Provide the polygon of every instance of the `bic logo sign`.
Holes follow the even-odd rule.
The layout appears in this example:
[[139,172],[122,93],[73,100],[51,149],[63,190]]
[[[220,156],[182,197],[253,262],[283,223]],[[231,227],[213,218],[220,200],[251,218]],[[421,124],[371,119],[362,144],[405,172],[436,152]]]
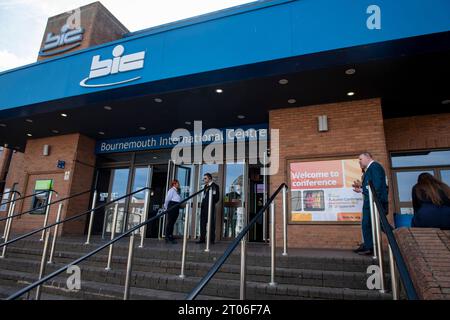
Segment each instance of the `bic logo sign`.
[[[80,45],[82,41],[83,37],[84,29],[80,25],[80,9],[76,9],[68,18],[66,22],[62,27],[59,34],[48,33],[46,38],[44,42],[44,46],[39,53],[40,56],[49,56],[65,52],[70,50]],[[60,47],[64,47],[63,49],[46,52]]]
[[125,83],[137,80],[141,78],[140,76],[116,82],[112,82],[99,84],[88,84],[87,82],[90,80],[103,77],[140,69],[144,68],[145,51],[124,55],[125,48],[121,45],[117,45],[112,51],[113,59],[108,59],[100,60],[100,55],[93,56],[89,76],[80,82],[80,86],[85,87],[102,87],[116,85]]

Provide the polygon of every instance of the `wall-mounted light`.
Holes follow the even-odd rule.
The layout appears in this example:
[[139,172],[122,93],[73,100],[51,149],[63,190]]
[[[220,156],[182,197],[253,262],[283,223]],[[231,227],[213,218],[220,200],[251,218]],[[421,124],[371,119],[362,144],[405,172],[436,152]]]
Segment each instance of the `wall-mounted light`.
[[49,156],[50,150],[50,146],[47,144],[46,143],[43,147],[43,156]]
[[328,120],[326,115],[323,115],[318,117],[318,131],[320,132],[324,132],[328,131]]

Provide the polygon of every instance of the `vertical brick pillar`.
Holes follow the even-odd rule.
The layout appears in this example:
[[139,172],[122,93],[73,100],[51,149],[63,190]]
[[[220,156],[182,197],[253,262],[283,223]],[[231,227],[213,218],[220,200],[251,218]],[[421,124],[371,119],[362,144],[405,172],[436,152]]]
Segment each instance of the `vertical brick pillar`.
[[[14,155],[5,187],[9,187],[18,182],[18,190],[24,194],[28,195],[33,193],[36,180],[43,179],[53,179],[54,189],[59,193],[53,195],[52,201],[66,197],[91,188],[93,178],[95,162],[95,141],[80,134],[70,134],[59,136],[28,140],[24,154],[18,153]],[[44,215],[36,215],[27,214],[14,219],[12,231],[18,233],[30,231],[43,226]],[[62,213],[62,220],[89,208],[90,195],[88,193],[65,202]],[[84,234],[85,218],[65,224],[59,231],[64,234]],[[23,212],[30,210],[32,205],[32,197],[16,203],[16,213]],[[55,222],[57,213],[58,204],[51,206],[49,222]],[[48,156],[44,156],[42,151],[45,144],[50,146],[50,152]],[[61,169],[56,167],[59,159],[65,161],[65,168]]]

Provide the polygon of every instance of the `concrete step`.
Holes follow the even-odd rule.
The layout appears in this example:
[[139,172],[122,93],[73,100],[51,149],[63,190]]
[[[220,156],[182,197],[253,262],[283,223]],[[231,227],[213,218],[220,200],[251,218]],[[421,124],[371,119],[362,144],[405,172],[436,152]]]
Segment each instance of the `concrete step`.
[[[325,250],[291,249],[287,257],[281,256],[281,249],[277,248],[277,266],[283,268],[317,270],[334,271],[359,272],[366,272],[368,266],[374,263],[370,257],[357,255],[347,250]],[[135,253],[136,258],[154,259],[168,261],[181,261],[181,243],[174,245],[167,244],[162,241],[150,239],[146,239],[144,248],[136,248]],[[222,255],[229,243],[227,242],[213,245],[208,253],[204,252],[204,246],[195,244],[191,240],[187,247],[187,260],[202,263],[213,263]],[[98,238],[93,241],[90,245],[84,245],[82,238],[74,239],[60,238],[57,243],[57,252],[75,252],[81,255],[95,249],[106,242]],[[267,245],[261,244],[249,244],[247,259],[249,265],[264,267],[270,267],[270,249]],[[17,247],[29,249],[35,248],[42,251],[43,243],[32,239],[26,239],[13,244],[9,248]],[[126,238],[114,245],[114,256],[127,256],[128,248],[128,242]],[[234,265],[240,265],[239,247],[234,252],[227,261],[227,264]]]
[[[366,289],[366,282],[368,274],[361,272],[330,271],[286,268],[277,268],[276,273],[276,281],[280,283],[302,285],[308,285],[322,287],[332,287],[358,289]],[[32,272],[38,270],[42,252],[37,249],[10,248],[9,255],[7,259],[0,260],[0,267],[12,270],[18,270]],[[166,274],[179,275],[181,268],[181,261],[165,261],[154,259],[133,258],[133,270],[137,271],[152,272]],[[247,278],[250,281],[270,283],[270,267],[248,266],[247,271]],[[186,276],[202,277],[208,272],[213,263],[186,262],[185,271]],[[225,264],[215,276],[217,278],[238,280],[240,276],[240,265],[235,265]],[[88,260],[82,264],[96,267],[105,267],[107,259],[106,252],[102,252],[88,259]],[[79,253],[65,252],[58,252],[53,261],[63,264],[67,264],[80,257]],[[125,270],[127,261],[127,257],[114,257],[112,265],[113,269]]]
[[[278,284],[274,286],[263,283],[247,281],[247,299],[372,299],[389,299],[390,295],[373,291],[342,288],[331,288],[311,286],[303,286],[288,284]],[[148,289],[167,292],[184,293],[183,297],[194,288],[199,281],[200,277],[187,277],[183,279],[173,275],[134,271],[131,278],[131,288]],[[122,293],[116,293],[116,298],[120,298],[123,294],[123,287],[126,273],[122,270],[107,271],[102,268],[87,266],[81,266],[82,292],[74,297],[88,298],[96,294],[104,294],[99,285],[108,287],[117,286],[122,287]],[[203,295],[236,300],[239,296],[239,281],[213,278],[203,291]],[[1,269],[0,274],[0,285],[24,284],[34,282],[37,278],[37,273],[31,273],[20,270],[13,270]],[[64,291],[66,286],[66,277],[62,275],[50,280],[50,287],[57,287]],[[47,275],[63,265],[57,264],[47,266]],[[39,269],[36,261],[34,270]]]
[[[82,280],[81,286],[81,290],[69,290],[66,285],[66,277],[58,276],[46,283],[41,287],[42,293],[41,300],[122,300],[124,293],[124,286],[115,284],[89,281]],[[1,270],[0,287],[0,292],[4,292],[2,298],[6,298],[16,292],[37,280],[35,275],[26,272]],[[130,300],[182,300],[186,297],[185,293],[144,288],[136,287],[130,287]],[[35,288],[28,294],[23,295],[20,299],[35,300]],[[221,300],[223,298],[204,295],[199,295],[198,300]]]

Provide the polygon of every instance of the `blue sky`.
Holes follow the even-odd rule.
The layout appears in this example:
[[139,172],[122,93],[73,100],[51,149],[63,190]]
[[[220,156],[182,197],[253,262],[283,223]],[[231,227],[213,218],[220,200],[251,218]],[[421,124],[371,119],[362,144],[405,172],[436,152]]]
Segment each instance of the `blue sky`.
[[[23,65],[35,62],[44,33],[48,17],[62,13],[90,3],[95,0],[0,0],[0,72]],[[253,0],[125,0],[101,0],[101,3],[111,11],[130,31],[134,31],[198,15],[246,3]]]

